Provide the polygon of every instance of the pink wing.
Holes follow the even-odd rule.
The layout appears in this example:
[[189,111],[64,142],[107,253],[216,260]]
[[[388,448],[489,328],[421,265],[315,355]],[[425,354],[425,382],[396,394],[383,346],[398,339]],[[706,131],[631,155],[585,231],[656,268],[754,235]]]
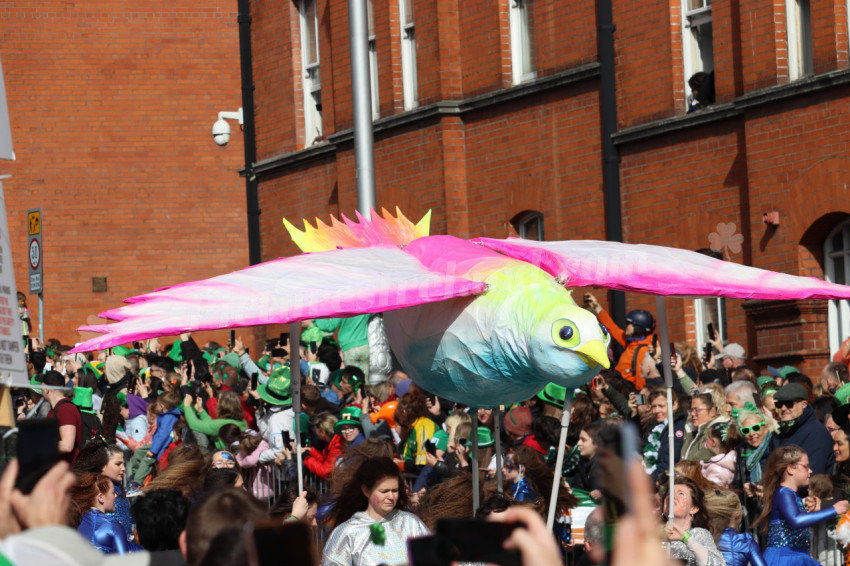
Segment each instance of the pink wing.
[[192,331],[287,323],[299,320],[380,312],[484,292],[486,284],[444,274],[427,269],[416,258],[394,246],[375,246],[366,248],[350,248],[283,258],[203,281],[185,283],[128,299],[129,305],[103,313],[101,317],[118,321],[112,324],[81,327],[80,330],[104,333],[77,346],[73,352],[101,349],[142,339]]
[[506,240],[479,238],[472,241],[513,258],[531,263],[557,278],[567,287],[598,286],[621,290],[661,295],[696,296],[714,296],[747,299],[850,299],[850,286],[829,283],[815,278],[788,275],[715,259],[692,251],[650,245],[584,240],[552,242],[539,242],[513,238]]

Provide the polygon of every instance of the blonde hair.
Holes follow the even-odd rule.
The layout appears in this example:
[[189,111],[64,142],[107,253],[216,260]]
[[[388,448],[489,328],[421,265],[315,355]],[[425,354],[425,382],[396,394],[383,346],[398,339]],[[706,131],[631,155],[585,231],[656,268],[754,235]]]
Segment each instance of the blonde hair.
[[446,418],[445,423],[445,428],[448,434],[448,443],[450,444],[454,442],[456,438],[458,426],[465,423],[471,423],[471,417],[466,412],[460,411],[455,411]]
[[713,404],[717,411],[717,416],[726,416],[727,412],[726,396],[726,392],[724,387],[716,383],[709,383],[707,384],[703,384],[700,388],[700,393],[710,394],[712,398]]
[[329,413],[323,413],[315,417],[315,429],[324,431],[329,437],[333,437],[335,433],[334,430],[334,426],[338,419],[333,415]]
[[709,519],[709,529],[716,542],[727,527],[731,527],[737,530],[738,525],[742,519],[744,513],[738,495],[731,491],[718,489],[709,489],[704,491],[704,500]]

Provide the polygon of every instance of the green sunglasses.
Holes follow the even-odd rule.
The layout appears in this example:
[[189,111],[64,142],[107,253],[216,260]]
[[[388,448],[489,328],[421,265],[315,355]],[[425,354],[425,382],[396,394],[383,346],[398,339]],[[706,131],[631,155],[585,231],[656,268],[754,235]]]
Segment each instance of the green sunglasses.
[[741,434],[746,436],[751,432],[760,432],[761,428],[765,426],[765,421],[755,424],[750,427],[742,427],[740,430]]

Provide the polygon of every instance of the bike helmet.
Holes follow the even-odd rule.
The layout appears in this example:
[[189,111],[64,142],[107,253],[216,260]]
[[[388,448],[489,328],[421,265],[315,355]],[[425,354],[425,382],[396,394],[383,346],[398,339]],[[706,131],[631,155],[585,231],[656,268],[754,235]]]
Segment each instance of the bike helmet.
[[634,328],[634,332],[635,336],[645,336],[650,334],[655,328],[655,322],[653,316],[648,311],[639,309],[629,312],[626,318],[627,323],[632,324]]

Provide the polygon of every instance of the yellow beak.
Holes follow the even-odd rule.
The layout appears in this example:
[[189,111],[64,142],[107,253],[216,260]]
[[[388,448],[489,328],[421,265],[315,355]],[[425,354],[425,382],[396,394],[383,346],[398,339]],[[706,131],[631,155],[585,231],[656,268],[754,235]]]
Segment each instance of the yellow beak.
[[585,362],[591,368],[600,365],[607,370],[610,366],[607,347],[599,340],[592,340],[574,349],[574,351],[578,353]]

